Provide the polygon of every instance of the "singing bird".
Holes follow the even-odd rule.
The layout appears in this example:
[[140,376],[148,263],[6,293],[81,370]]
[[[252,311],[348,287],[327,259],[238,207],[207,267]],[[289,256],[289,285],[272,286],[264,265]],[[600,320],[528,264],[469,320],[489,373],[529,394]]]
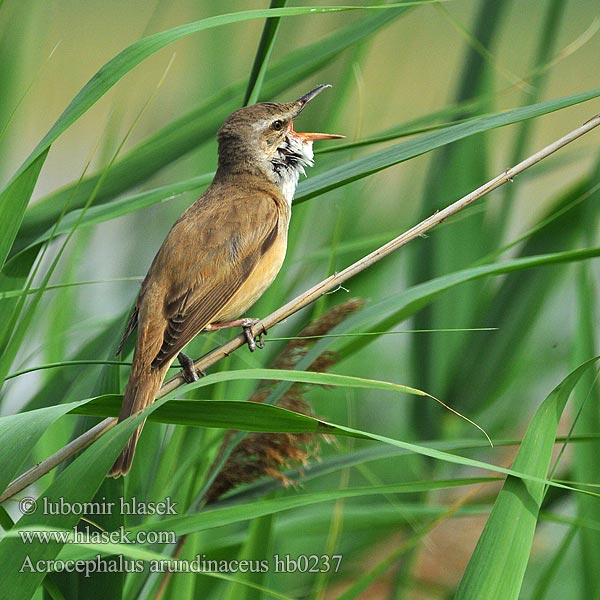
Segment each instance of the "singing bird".
[[[260,298],[279,272],[285,256],[292,201],[300,175],[313,163],[313,141],[343,138],[339,135],[316,133],[297,133],[293,127],[293,121],[313,98],[329,85],[320,85],[294,102],[284,103],[260,103],[237,110],[227,119],[218,132],[218,167],[211,185],[201,197],[185,211],[170,231],[155,257],[143,282],[117,354],[122,351],[124,343],[137,326],[137,336],[131,371],[125,390],[119,422],[141,411],[153,402],[171,364],[178,357],[188,380],[198,378],[191,367],[192,361],[181,352],[199,332],[229,326],[244,326],[250,351],[257,347],[248,330],[253,321],[238,318]],[[143,423],[130,439],[110,471],[108,476],[117,477],[129,473]]]

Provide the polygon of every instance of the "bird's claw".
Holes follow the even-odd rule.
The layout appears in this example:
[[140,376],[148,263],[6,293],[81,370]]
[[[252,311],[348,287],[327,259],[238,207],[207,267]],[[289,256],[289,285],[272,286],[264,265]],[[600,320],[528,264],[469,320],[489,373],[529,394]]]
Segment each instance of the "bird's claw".
[[[182,375],[184,380],[188,383],[192,383],[199,380],[199,376],[194,367],[194,361],[188,356],[181,351],[178,355],[178,360],[182,369]],[[199,371],[200,375],[205,376],[205,372]]]
[[264,349],[265,344],[264,343],[264,336],[268,333],[265,331],[259,333],[256,339],[257,341],[257,346],[260,350]]

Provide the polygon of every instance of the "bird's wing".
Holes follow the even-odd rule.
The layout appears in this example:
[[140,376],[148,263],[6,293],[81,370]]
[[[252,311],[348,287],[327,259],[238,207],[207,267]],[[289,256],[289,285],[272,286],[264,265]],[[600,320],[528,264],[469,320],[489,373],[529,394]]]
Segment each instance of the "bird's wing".
[[[169,275],[171,286],[164,299],[163,314],[166,321],[162,345],[152,362],[152,367],[159,367],[172,359],[201,331],[216,317],[250,275],[262,257],[276,240],[279,224],[279,213],[276,202],[269,193],[248,196],[247,205],[244,198],[238,198],[235,203],[218,203],[209,202],[201,206],[198,212],[185,213],[165,241],[151,268],[147,280],[151,279],[152,272],[158,270]],[[173,253],[173,240],[177,241],[178,251]],[[185,249],[186,239],[190,246]]]
[[125,344],[127,340],[136,327],[137,326],[138,314],[139,310],[137,304],[133,309],[128,320],[125,331],[118,345],[115,355],[119,355],[122,351]]

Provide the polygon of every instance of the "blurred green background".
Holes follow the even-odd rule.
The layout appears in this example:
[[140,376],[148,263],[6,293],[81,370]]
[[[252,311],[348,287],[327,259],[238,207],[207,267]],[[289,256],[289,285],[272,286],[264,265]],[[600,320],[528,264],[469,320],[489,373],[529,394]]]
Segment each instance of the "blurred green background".
[[[273,286],[250,312],[259,318],[592,117],[600,108],[596,99],[497,129],[449,143],[452,123],[595,90],[600,84],[600,9],[592,0],[563,1],[458,0],[390,10],[337,12],[282,18],[268,63],[280,71],[267,72],[259,99],[290,101],[320,83],[333,84],[302,114],[299,129],[344,133],[348,140],[317,146],[316,164],[298,190],[285,266]],[[326,310],[352,297],[366,298],[368,315],[346,330],[356,336],[333,339],[330,348],[340,354],[334,373],[409,385],[436,396],[483,427],[498,446],[491,450],[480,432],[429,399],[371,389],[311,387],[306,393],[317,414],[327,421],[509,467],[516,448],[501,442],[521,440],[540,404],[571,370],[597,352],[598,263],[575,254],[577,250],[597,251],[599,134],[596,130],[408,246],[269,332],[265,352],[250,354],[242,348],[214,370],[268,367],[290,336]],[[130,72],[55,141],[44,165],[3,274],[2,291],[21,289],[28,277],[30,287],[95,282],[45,291],[20,304],[2,298],[4,332],[2,416],[119,391],[127,371],[110,365],[68,365],[9,378],[17,370],[80,359],[111,360],[141,278],[173,222],[207,184],[176,186],[216,168],[216,129],[230,111],[242,105],[265,21],[256,19],[192,34],[157,52]],[[476,488],[424,489],[407,496],[388,493],[318,503],[190,535],[183,556],[200,552],[227,557],[343,553],[343,566],[339,574],[267,574],[252,581],[293,598],[453,598],[500,487],[489,484]],[[195,20],[269,6],[260,1],[5,1],[0,4],[0,185],[4,186],[87,81],[113,56],[143,37]],[[532,549],[519,538],[505,543],[521,547],[527,568],[520,593],[525,598],[591,598],[600,593],[594,571],[600,563],[598,500],[553,487],[546,496]],[[299,489],[252,488],[239,502],[351,488],[482,476],[483,471],[417,454],[393,456],[397,449],[343,437],[335,444],[323,445],[321,462]],[[181,491],[180,505],[191,505],[222,439],[224,430],[147,425],[141,451],[124,490],[152,500]],[[597,485],[598,390],[593,374],[586,373],[563,417],[558,433],[572,436],[555,475],[564,480]],[[35,273],[20,251],[77,205],[106,206],[166,185],[152,204],[125,215],[116,210],[101,222],[75,228],[63,252],[64,235],[50,241]],[[267,593],[208,577],[173,576],[166,596],[209,598],[273,597]],[[82,424],[69,415],[53,425],[18,472],[62,447]],[[464,270],[509,259],[564,253],[542,268],[515,267],[514,274],[472,279]],[[195,399],[247,400],[256,382],[241,379],[190,392]],[[134,576],[111,583],[115,597],[154,597],[159,582]],[[334,170],[363,158],[355,181],[307,199]],[[406,141],[412,158],[370,175],[369,158]],[[230,336],[223,332],[195,340],[187,352],[196,357]],[[430,298],[421,286],[455,275],[447,291]],[[53,583],[68,599],[84,593],[71,580]],[[58,207],[42,226],[33,205]],[[122,483],[109,482],[100,493],[123,494]],[[96,192],[85,183],[95,173],[104,178]],[[327,42],[342,31],[338,50],[329,52]],[[490,588],[470,598],[501,598]],[[37,495],[53,478],[49,475],[33,488]],[[332,1],[329,6],[385,4]],[[435,150],[429,131],[445,136]],[[177,448],[161,448],[170,435],[177,439]],[[307,0],[286,6],[324,6]],[[193,116],[176,132],[174,122]],[[157,468],[150,479],[144,462]],[[157,151],[144,156],[150,140]]]

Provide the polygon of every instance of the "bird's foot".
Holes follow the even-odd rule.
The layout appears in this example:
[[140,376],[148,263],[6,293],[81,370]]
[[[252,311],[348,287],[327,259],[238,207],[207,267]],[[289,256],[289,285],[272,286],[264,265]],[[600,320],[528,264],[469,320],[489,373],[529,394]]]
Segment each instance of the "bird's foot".
[[264,336],[267,332],[264,330],[255,336],[252,335],[251,327],[261,320],[260,319],[252,318],[244,318],[236,320],[218,323],[212,323],[206,326],[205,330],[209,331],[232,327],[242,327],[243,331],[249,349],[252,353],[257,349],[264,349]]
[[[184,380],[188,383],[192,383],[199,380],[198,374],[194,368],[194,361],[188,356],[181,351],[178,355],[178,359],[179,363],[182,368],[182,375]],[[204,372],[200,370],[200,375],[205,376]]]
[[254,352],[257,348],[262,350],[264,347],[264,336],[267,332],[264,330],[259,333],[254,337],[251,330],[252,326],[257,323],[260,319],[243,319],[241,324],[247,343],[248,347],[251,352]]

